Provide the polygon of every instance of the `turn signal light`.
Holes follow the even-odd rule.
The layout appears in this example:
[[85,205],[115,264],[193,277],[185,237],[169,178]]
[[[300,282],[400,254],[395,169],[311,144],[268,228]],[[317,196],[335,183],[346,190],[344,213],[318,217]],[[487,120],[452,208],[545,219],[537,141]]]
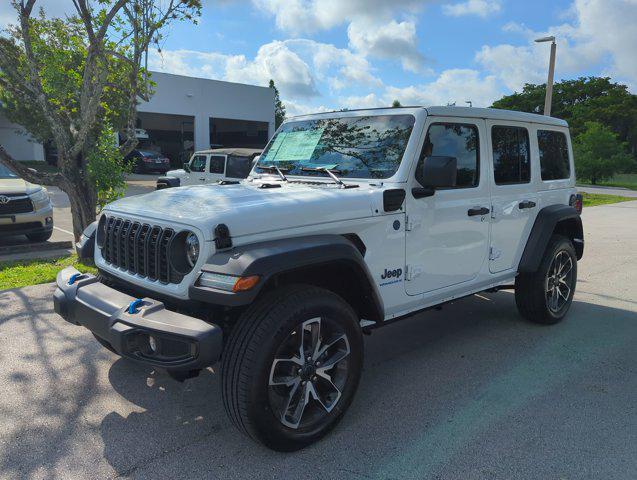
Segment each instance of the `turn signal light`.
[[259,275],[252,275],[254,276],[241,277],[236,281],[233,287],[232,292],[238,292],[250,290],[252,288],[258,283],[259,279]]
[[575,208],[578,214],[582,214],[583,204],[583,198],[581,194],[575,194],[570,197],[569,201],[569,205]]

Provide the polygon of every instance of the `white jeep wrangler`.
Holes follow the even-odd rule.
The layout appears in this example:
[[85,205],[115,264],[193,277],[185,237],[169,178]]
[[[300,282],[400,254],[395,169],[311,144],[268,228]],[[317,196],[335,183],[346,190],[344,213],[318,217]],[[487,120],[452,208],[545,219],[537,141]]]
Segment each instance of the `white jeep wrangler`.
[[58,274],[54,309],[69,322],[87,327],[105,347],[125,357],[168,370],[176,378],[185,379],[220,360],[223,401],[228,414],[238,428],[274,450],[297,450],[317,440],[333,428],[351,403],[359,381],[363,360],[363,332],[479,291],[514,288],[518,310],[529,321],[550,324],[562,319],[571,305],[576,284],[577,262],[584,252],[580,197],[576,194],[572,149],[566,122],[538,115],[486,109],[446,107],[420,107],[339,112],[298,117],[284,123],[269,143],[250,177],[239,184],[180,187],[118,200],[106,208],[98,224],[88,228],[78,249],[82,255],[93,255],[99,276],[83,275],[69,267]]

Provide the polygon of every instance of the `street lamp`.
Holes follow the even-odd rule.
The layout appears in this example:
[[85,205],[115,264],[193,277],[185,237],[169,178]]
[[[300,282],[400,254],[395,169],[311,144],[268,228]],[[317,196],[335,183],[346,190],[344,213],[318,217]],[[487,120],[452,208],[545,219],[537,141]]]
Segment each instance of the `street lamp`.
[[554,78],[555,61],[556,53],[556,45],[554,36],[548,36],[534,40],[538,43],[551,42],[550,59],[546,92],[545,101],[544,111],[544,115],[549,116],[551,115],[551,108],[553,88]]

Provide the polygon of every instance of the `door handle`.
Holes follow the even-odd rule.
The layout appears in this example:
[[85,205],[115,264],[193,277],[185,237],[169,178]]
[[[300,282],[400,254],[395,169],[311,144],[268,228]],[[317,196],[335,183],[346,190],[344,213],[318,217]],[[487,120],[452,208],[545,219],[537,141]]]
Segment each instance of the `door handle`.
[[478,208],[473,208],[468,210],[468,216],[478,216],[487,215],[490,211],[490,209],[485,207],[476,207]]
[[522,211],[522,209],[528,209],[533,208],[537,205],[536,204],[535,202],[526,200],[519,203],[519,207]]
[[200,181],[205,181],[206,179],[204,176],[203,178],[199,178]]

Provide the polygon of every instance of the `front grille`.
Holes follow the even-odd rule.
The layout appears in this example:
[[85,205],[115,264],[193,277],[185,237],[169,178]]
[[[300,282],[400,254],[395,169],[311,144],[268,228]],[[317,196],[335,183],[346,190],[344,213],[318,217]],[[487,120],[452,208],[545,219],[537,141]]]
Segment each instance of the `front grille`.
[[8,199],[6,203],[0,201],[0,215],[13,214],[17,214],[33,212],[34,208],[31,199],[27,196],[23,196],[15,197],[11,195],[1,194],[0,193],[0,197],[4,197]]
[[115,217],[108,217],[105,222],[104,243],[101,249],[102,256],[106,262],[118,268],[151,280],[158,280],[163,283],[179,283],[184,277],[172,268],[169,260],[170,244],[175,235],[175,231],[170,228],[165,228]]

